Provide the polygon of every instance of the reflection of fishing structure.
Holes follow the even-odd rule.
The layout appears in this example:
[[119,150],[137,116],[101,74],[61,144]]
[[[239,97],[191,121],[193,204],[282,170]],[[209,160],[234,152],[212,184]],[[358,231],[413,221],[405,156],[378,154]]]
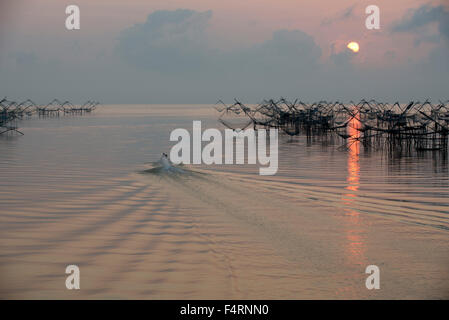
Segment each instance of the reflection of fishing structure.
[[57,117],[61,114],[68,115],[81,115],[87,113],[91,113],[99,104],[99,102],[89,100],[81,106],[74,106],[71,102],[67,101],[62,102],[57,99],[55,99],[46,105],[38,105],[29,99],[20,103],[8,100],[5,98],[0,101],[0,134],[10,132],[14,132],[22,134],[18,129],[18,121],[26,117],[31,117],[36,114],[40,117]]
[[[220,101],[214,108],[220,112],[219,121],[227,127],[236,130],[241,130],[252,125],[255,130],[259,127],[266,128],[277,128],[286,135],[293,136],[304,134],[309,138],[314,136],[327,137],[338,137],[343,140],[345,147],[357,141],[366,148],[374,148],[381,149],[386,148],[390,151],[403,150],[414,150],[418,151],[435,150],[447,150],[448,146],[449,122],[449,101],[433,104],[429,101],[421,102],[411,102],[407,104],[401,104],[397,102],[393,104],[363,100],[357,103],[352,102],[348,105],[337,101],[335,102],[322,101],[311,103],[306,103],[296,100],[292,102],[282,98],[278,100],[265,100],[257,106],[249,107],[236,100],[234,104],[228,106]],[[240,124],[235,124],[235,119],[240,119]],[[357,123],[356,128],[351,124]],[[356,117],[357,121],[353,121]]]

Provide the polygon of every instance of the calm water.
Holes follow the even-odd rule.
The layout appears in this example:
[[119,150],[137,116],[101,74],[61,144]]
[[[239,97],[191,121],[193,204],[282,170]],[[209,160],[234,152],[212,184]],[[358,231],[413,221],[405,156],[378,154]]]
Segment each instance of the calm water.
[[[169,141],[170,132],[176,128],[192,128],[192,120],[202,120],[203,128],[219,126],[216,112],[209,106],[165,105],[101,106],[92,115],[23,120],[20,124],[25,136],[0,136],[0,297],[27,298],[239,298],[449,298],[449,176],[447,155],[430,152],[412,156],[393,157],[377,152],[366,152],[356,144],[347,151],[338,150],[339,143],[308,142],[305,137],[282,138],[279,147],[279,170],[276,176],[259,177],[257,167],[245,165],[211,166],[200,165],[189,168],[199,174],[183,177],[145,175],[140,173],[174,144]],[[83,272],[82,289],[75,293],[64,289],[65,267],[69,264],[78,264]],[[365,266],[376,263],[382,270],[382,289],[375,292],[365,289]]]

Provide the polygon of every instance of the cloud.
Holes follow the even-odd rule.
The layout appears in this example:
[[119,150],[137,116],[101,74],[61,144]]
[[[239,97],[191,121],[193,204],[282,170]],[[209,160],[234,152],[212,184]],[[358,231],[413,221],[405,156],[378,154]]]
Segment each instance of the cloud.
[[216,68],[220,68],[219,76],[210,76],[216,79],[216,84],[221,88],[217,92],[218,97],[225,97],[232,94],[236,97],[252,97],[253,101],[257,99],[281,95],[286,96],[293,96],[298,93],[298,88],[309,88],[312,84],[311,80],[320,69],[319,61],[321,54],[321,48],[317,45],[312,37],[300,30],[279,30],[274,32],[270,39],[246,49],[237,49],[231,52],[221,55],[214,65]]
[[316,67],[322,53],[320,48],[311,36],[300,30],[279,30],[274,32],[272,38],[260,44],[255,45],[245,52],[237,52],[233,54],[241,56],[247,66],[251,66],[266,71],[267,68],[283,70],[309,70]]
[[25,52],[22,51],[18,52],[12,53],[8,56],[13,59],[17,67],[28,68],[32,67],[36,65],[38,61],[38,57],[32,52]]
[[404,16],[401,21],[393,25],[392,32],[414,32],[418,31],[422,28],[435,22],[438,26],[439,33],[449,40],[449,11],[446,10],[444,6],[440,5],[440,6],[433,7],[428,4],[426,4],[414,10],[409,11],[409,13]]
[[[445,100],[449,89],[449,64],[448,59],[449,53],[449,11],[443,6],[432,6],[427,4],[410,11],[401,20],[392,27],[391,31],[395,33],[414,33],[416,36],[414,42],[415,46],[425,43],[433,43],[434,46],[427,57],[416,63],[416,65],[409,66],[408,70],[402,72],[403,74],[408,73],[410,88],[415,84],[421,83],[422,88],[426,88],[427,94],[442,95]],[[432,25],[436,26],[438,31],[437,33],[430,31],[427,27]],[[441,41],[442,38],[448,41]]]
[[317,67],[321,53],[321,48],[317,45],[312,37],[300,30],[281,30],[275,31],[270,39],[246,48],[236,48],[224,51],[214,50],[208,45],[207,26],[212,15],[212,11],[200,12],[189,10],[178,10],[174,11],[157,11],[149,15],[145,23],[136,25],[122,32],[118,40],[117,53],[128,63],[137,67],[143,72],[158,72],[165,75],[170,74],[175,74],[181,79],[203,78],[217,82],[218,74],[226,75],[227,79],[242,79],[249,75],[255,77],[250,83],[258,83],[257,79],[272,77],[296,77],[295,72],[312,72]]
[[146,68],[163,72],[188,70],[192,70],[201,66],[208,54],[206,30],[209,21],[212,15],[212,11],[200,12],[183,9],[179,9],[174,11],[156,11],[149,15],[145,23],[141,24],[137,24],[126,30],[119,36],[117,49],[120,56],[133,65],[140,68]]
[[281,60],[288,58],[302,59],[301,61],[308,64],[311,63],[315,63],[321,55],[321,49],[314,41],[313,37],[300,30],[279,30],[274,32],[272,38],[261,45],[254,48],[257,52],[264,55],[276,57],[276,59]]
[[353,5],[347,8],[342,12],[336,16],[331,18],[327,18],[322,21],[321,24],[323,26],[327,26],[332,24],[336,22],[347,20],[353,17],[354,17],[354,10],[356,6],[356,4]]
[[330,60],[335,66],[348,69],[348,68],[352,68],[352,60],[355,55],[354,53],[348,50],[343,50],[345,51],[337,52],[333,52],[330,56]]

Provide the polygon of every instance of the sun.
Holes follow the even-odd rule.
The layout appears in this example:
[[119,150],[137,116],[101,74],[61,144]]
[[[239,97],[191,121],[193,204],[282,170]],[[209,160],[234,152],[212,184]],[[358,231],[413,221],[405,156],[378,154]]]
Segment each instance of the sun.
[[356,54],[359,50],[359,44],[356,42],[351,42],[347,45],[347,49],[348,48],[354,52],[356,52]]

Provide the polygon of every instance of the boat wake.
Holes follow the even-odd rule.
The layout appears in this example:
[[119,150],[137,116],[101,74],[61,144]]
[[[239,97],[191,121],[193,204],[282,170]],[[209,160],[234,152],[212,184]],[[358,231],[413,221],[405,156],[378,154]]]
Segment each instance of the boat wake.
[[196,174],[205,174],[191,170],[187,168],[182,164],[178,165],[173,164],[169,159],[166,153],[163,153],[159,161],[151,162],[152,168],[146,169],[139,172],[142,174],[151,174],[160,176],[169,174],[170,175],[179,175],[190,176]]

